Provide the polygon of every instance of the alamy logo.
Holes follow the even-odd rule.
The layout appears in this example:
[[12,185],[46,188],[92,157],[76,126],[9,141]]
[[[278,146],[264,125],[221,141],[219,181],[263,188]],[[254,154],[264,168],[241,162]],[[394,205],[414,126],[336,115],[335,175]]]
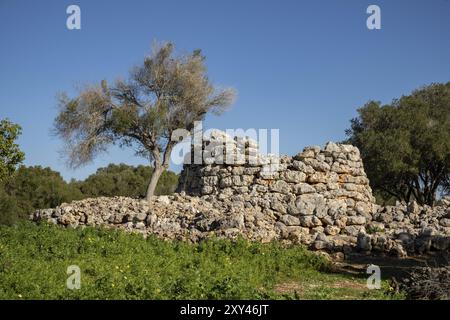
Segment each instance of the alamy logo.
[[367,9],[366,13],[371,15],[367,18],[366,24],[368,29],[372,30],[376,29],[377,30],[381,29],[381,10],[379,6],[377,5],[370,5]]
[[69,276],[66,281],[66,285],[68,289],[72,290],[81,288],[81,271],[79,266],[75,265],[69,265],[66,272]]
[[77,5],[71,5],[67,7],[66,12],[66,13],[70,15],[68,16],[66,21],[66,25],[69,30],[77,30],[81,29],[81,10],[79,6]]
[[372,264],[368,266],[366,273],[371,275],[369,277],[367,280],[367,288],[371,290],[374,289],[380,289],[381,287],[381,274],[380,267]]
[[[171,136],[171,141],[177,142],[171,154],[171,162],[177,165],[186,164],[237,164],[245,162],[251,164],[260,164],[268,161],[274,165],[274,171],[278,170],[276,161],[279,155],[279,129],[260,129],[250,128],[246,130],[242,129],[227,129],[223,131],[211,128],[203,131],[203,126],[201,121],[195,121],[192,132],[185,129],[178,129],[173,132]],[[270,153],[269,150],[269,137],[270,139]]]

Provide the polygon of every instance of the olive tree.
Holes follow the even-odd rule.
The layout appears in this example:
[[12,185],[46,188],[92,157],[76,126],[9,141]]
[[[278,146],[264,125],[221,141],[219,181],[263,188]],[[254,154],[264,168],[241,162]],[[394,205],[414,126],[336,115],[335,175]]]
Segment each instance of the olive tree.
[[55,131],[65,142],[69,165],[75,168],[92,161],[95,156],[104,151],[112,144],[134,147],[137,155],[147,157],[153,163],[153,171],[145,196],[149,200],[154,194],[159,177],[169,166],[171,152],[177,141],[172,140],[172,133],[178,129],[193,130],[195,121],[202,121],[208,112],[219,114],[234,100],[234,90],[230,88],[217,88],[212,84],[207,75],[204,57],[198,49],[188,54],[175,54],[172,42],[153,46],[152,54],[144,60],[143,64],[133,69],[127,80],[118,80],[110,87],[104,79],[99,85],[86,86],[79,90],[79,95],[71,99],[63,92],[59,98],[60,111],[55,120]]
[[414,199],[421,204],[433,205],[439,190],[446,194],[450,188],[450,82],[445,84],[432,84],[421,88],[386,105],[382,105],[378,102],[371,101],[358,110],[359,116],[351,120],[351,128],[347,130],[348,142],[354,144],[360,149],[365,168],[374,191],[385,198],[391,196],[407,202]]

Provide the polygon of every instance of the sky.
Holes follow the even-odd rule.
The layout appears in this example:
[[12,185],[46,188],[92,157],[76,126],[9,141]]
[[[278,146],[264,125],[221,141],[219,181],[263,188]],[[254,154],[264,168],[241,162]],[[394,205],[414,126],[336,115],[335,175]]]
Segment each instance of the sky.
[[[357,116],[357,109],[370,100],[386,103],[419,87],[434,82],[450,82],[450,0],[327,0],[239,0],[218,1],[214,0],[144,1],[130,0],[44,1],[0,0],[0,119],[7,118],[23,127],[23,132],[18,142],[26,157],[25,164],[47,166],[61,173],[65,179],[83,179],[109,163],[148,164],[146,159],[136,158],[132,150],[115,147],[86,166],[75,170],[69,169],[61,152],[63,142],[50,133],[57,112],[56,93],[64,91],[73,96],[80,85],[126,77],[131,68],[141,63],[149,55],[153,41],[173,41],[180,53],[200,48],[206,57],[209,77],[215,85],[234,87],[238,93],[236,103],[221,117],[211,115],[206,118],[203,128],[233,129],[238,128],[279,129],[280,153],[294,155],[308,145],[323,145],[328,141],[342,141],[351,118]],[[69,30],[66,26],[67,6],[77,4],[81,10],[81,30]],[[369,30],[366,25],[368,5],[377,4],[381,10],[381,30]],[[172,170],[179,171],[179,166],[172,165]]]

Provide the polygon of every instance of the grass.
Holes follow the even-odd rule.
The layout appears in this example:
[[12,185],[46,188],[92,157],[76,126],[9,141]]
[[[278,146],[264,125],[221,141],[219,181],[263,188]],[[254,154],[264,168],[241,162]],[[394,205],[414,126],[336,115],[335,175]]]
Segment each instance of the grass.
[[[365,278],[329,273],[329,263],[324,259],[300,246],[284,247],[279,243],[263,244],[241,240],[235,241],[213,239],[196,244],[189,244],[179,241],[165,241],[152,237],[145,239],[141,236],[113,230],[89,228],[79,229],[68,229],[46,224],[37,225],[30,222],[25,222],[13,227],[0,226],[0,299],[384,299],[401,298],[400,296],[387,294],[387,284],[383,283],[383,290],[368,290],[365,286]],[[78,265],[81,271],[81,289],[72,291],[66,287],[67,269],[69,265]]]

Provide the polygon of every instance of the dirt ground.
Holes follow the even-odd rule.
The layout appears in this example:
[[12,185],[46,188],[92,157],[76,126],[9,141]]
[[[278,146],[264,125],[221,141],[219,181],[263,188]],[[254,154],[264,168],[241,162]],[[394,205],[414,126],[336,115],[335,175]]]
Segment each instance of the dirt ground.
[[401,259],[395,257],[385,256],[374,256],[363,254],[353,254],[347,257],[344,262],[334,262],[331,268],[320,276],[317,275],[293,281],[288,281],[280,283],[275,287],[275,291],[282,294],[290,294],[295,293],[299,299],[350,299],[354,300],[365,299],[377,299],[396,298],[384,295],[378,290],[369,290],[367,286],[366,280],[368,276],[366,272],[368,266],[372,264],[380,267],[381,274],[381,278],[387,281],[393,293],[399,294],[399,284],[404,277],[408,277],[411,271],[418,267],[439,267],[448,266],[450,261],[450,257],[448,253],[432,253],[425,256],[412,256]]
[[368,265],[373,264],[380,267],[381,275],[382,279],[388,280],[394,278],[398,281],[408,275],[415,267],[441,267],[450,265],[450,254],[448,253],[437,252],[421,256],[412,256],[400,259],[395,257],[385,256],[375,256],[360,254],[350,254],[344,262],[336,262],[334,265],[335,272],[349,274],[358,275],[365,274]]

